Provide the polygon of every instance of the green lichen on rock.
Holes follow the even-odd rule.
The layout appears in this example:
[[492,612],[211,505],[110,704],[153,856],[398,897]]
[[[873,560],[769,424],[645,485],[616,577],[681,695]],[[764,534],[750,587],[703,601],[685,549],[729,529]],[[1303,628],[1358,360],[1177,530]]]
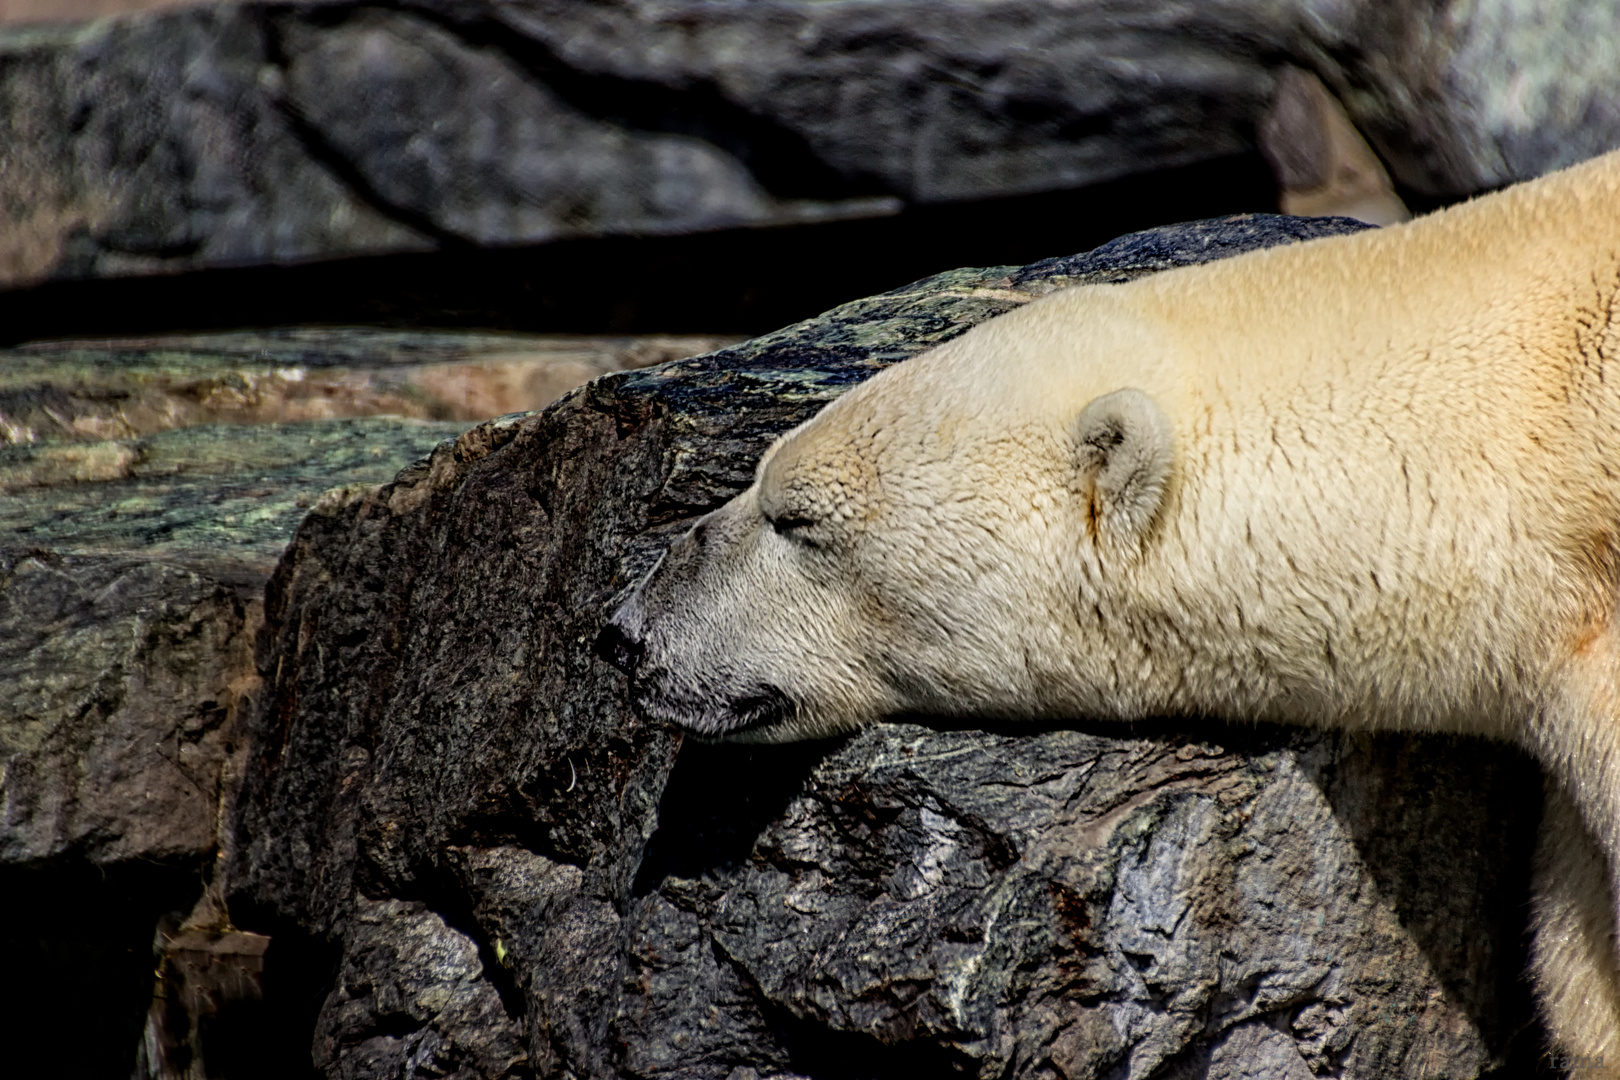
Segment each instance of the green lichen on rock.
[[368,418],[310,423],[245,426],[216,425],[165,431],[142,439],[108,443],[0,447],[0,483],[12,488],[0,504],[0,527],[8,547],[78,554],[133,554],[207,572],[223,581],[262,582],[270,573],[306,510],[330,487],[384,483],[404,464],[464,430],[464,424],[389,418]]
[[471,422],[514,411],[541,408],[571,388],[606,372],[643,366],[716,349],[736,339],[721,335],[586,336],[393,331],[341,328],[300,328],[101,341],[41,342],[0,351],[0,444],[132,439],[172,428],[221,423],[252,424],[388,415]]

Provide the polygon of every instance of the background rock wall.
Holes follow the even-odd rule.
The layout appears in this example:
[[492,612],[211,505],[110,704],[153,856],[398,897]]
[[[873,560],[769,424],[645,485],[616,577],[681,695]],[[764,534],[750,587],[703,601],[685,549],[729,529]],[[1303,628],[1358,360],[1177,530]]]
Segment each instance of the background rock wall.
[[1008,2],[684,3],[665,0],[414,0],[270,3],[260,0],[0,36],[0,284],[394,252],[543,243],[567,237],[674,233],[897,214],[908,207],[1080,189],[1107,180],[1251,152],[1285,66],[1312,70],[1336,96],[1402,188],[1422,200],[1458,198],[1572,163],[1620,143],[1620,11],[1614,3],[1499,1],[1412,5],[1311,0]]

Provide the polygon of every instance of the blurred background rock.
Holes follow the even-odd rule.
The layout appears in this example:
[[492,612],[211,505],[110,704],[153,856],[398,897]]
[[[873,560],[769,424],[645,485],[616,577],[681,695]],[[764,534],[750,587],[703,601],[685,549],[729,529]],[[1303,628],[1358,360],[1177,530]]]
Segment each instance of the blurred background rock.
[[1620,73],[1612,3],[1501,1],[1413,5],[1319,0],[1171,2],[1153,0],[811,3],[494,0],[192,4],[81,25],[75,0],[9,0],[0,59],[0,284],[0,331],[12,339],[313,320],[563,331],[759,332],[949,265],[1025,263],[1163,221],[1279,206],[1348,211],[1395,217],[1558,168],[1612,145],[1620,125]]
[[[823,1043],[833,1021],[731,930],[734,958],[760,984],[724,983],[754,1045],[692,1012],[713,957],[671,974],[657,949],[712,950],[675,923],[713,917],[724,890],[636,867],[675,753],[661,735],[624,748],[616,684],[555,655],[524,676],[542,712],[588,711],[589,721],[512,750],[553,792],[411,792],[412,813],[373,813],[387,828],[439,829],[431,888],[386,861],[401,841],[342,833],[277,848],[285,864],[214,872],[249,835],[235,801],[265,701],[278,700],[290,744],[322,767],[343,746],[342,783],[279,775],[261,759],[260,790],[295,790],[254,810],[276,832],[311,806],[380,797],[361,766],[372,738],[439,739],[399,698],[366,738],[325,733],[344,702],[265,697],[283,667],[317,687],[364,682],[354,641],[396,641],[423,566],[491,599],[410,656],[454,687],[492,641],[530,640],[496,566],[513,544],[501,526],[457,543],[421,541],[507,513],[499,457],[518,420],[463,432],[477,420],[541,408],[591,378],[702,354],[959,266],[991,267],[875,299],[715,360],[720,377],[662,368],[609,405],[577,395],[548,422],[556,447],[525,445],[523,491],[554,485],[573,518],[545,524],[556,563],[590,570],[538,572],[547,619],[586,635],[614,576],[744,480],[765,437],[873,368],[1035,295],[1018,282],[1063,280],[1063,265],[1012,271],[1160,224],[1234,214],[1340,215],[1384,225],[1620,146],[1620,3],[1561,0],[1393,4],[1372,0],[778,0],[416,0],[205,3],[185,0],[0,0],[0,889],[8,911],[0,942],[13,962],[0,1013],[40,1044],[71,1047],[51,1068],[59,1076],[297,1076],[315,1051],[331,1076],[383,1076],[424,1047],[469,1047],[452,1075],[678,1073],[667,1037],[708,1039],[697,1080],[740,1053],[745,1075],[786,1075],[806,1060],[854,1075],[867,1043]],[[1391,1001],[1434,997],[1435,1037],[1408,1067],[1464,1077],[1521,1064],[1536,1035],[1514,990],[1516,818],[1457,860],[1357,834],[1363,857],[1380,850],[1387,896],[1343,932],[1422,963],[1392,982]],[[1500,807],[1421,798],[1430,773],[1455,757],[1485,791],[1526,764],[1491,752],[1264,741],[1220,759],[1239,771],[1298,764],[1360,834],[1390,815],[1371,790],[1405,791],[1426,836],[1467,836]],[[1262,218],[1131,242],[1089,272],[1135,274],[1306,234]],[[613,971],[677,986],[664,1020],[614,1019],[620,1057],[607,1052]],[[1293,1019],[1314,1070],[1344,1062],[1347,1005],[1310,999]],[[564,893],[595,913],[552,940],[500,905],[479,873],[517,888],[542,915]],[[354,916],[303,917],[280,890],[316,855],[365,879],[309,886],[324,905],[356,904]],[[279,643],[262,626],[329,595],[357,621]],[[708,855],[664,831],[657,859],[685,866],[734,844],[720,804],[700,814]],[[944,1074],[1009,1053],[954,1031],[929,1042],[924,1060]],[[617,822],[566,859],[539,834],[546,818]],[[432,491],[406,557],[376,547],[415,490]],[[861,778],[899,736],[877,735],[815,769]],[[809,758],[748,758],[759,785],[808,783]],[[1074,1076],[1104,1065],[1070,1034],[1056,1058]],[[472,470],[496,487],[461,502],[435,487]],[[1220,1075],[1221,1049],[1205,1041],[1173,1066]],[[928,798],[974,800],[972,779],[927,779]],[[1284,797],[1283,818],[1323,819],[1307,785]],[[244,1029],[231,1009],[270,985],[272,1004]],[[406,467],[405,503],[376,510],[376,490]],[[454,828],[440,823],[460,796],[491,799]],[[455,1007],[388,1004],[389,982]],[[1476,941],[1447,936],[1440,910],[1480,926]],[[1358,1045],[1397,1046],[1395,1016]],[[618,790],[579,777],[641,769]],[[1311,887],[1362,889],[1352,871]],[[1410,868],[1426,860],[1452,867],[1443,880]],[[601,995],[569,1003],[569,978]],[[285,553],[312,511],[302,555]],[[614,938],[621,915],[646,933]],[[762,836],[783,825],[756,809]]]

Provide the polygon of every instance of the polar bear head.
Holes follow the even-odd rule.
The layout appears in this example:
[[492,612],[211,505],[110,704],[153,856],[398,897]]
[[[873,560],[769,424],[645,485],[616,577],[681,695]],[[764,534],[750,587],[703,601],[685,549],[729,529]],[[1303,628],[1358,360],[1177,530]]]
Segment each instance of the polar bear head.
[[1130,711],[1131,688],[1121,684],[1121,657],[1110,644],[1117,592],[1150,541],[1173,478],[1175,440],[1171,423],[1150,394],[1127,386],[1091,393],[1060,356],[1040,349],[1030,326],[996,328],[1006,317],[871,379],[780,439],[763,455],[751,486],[681,536],[612,616],[598,643],[600,653],[632,674],[631,695],[638,712],[710,736],[771,742],[831,734],[876,718],[913,713],[1002,717]]

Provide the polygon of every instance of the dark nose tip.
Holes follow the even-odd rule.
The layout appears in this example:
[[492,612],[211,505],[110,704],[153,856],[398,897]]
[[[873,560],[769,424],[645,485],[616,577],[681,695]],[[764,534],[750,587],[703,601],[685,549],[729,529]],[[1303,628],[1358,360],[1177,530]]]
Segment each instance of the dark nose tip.
[[595,651],[598,656],[628,674],[633,674],[640,662],[644,652],[644,644],[630,637],[619,625],[609,622],[601,630],[595,641]]

